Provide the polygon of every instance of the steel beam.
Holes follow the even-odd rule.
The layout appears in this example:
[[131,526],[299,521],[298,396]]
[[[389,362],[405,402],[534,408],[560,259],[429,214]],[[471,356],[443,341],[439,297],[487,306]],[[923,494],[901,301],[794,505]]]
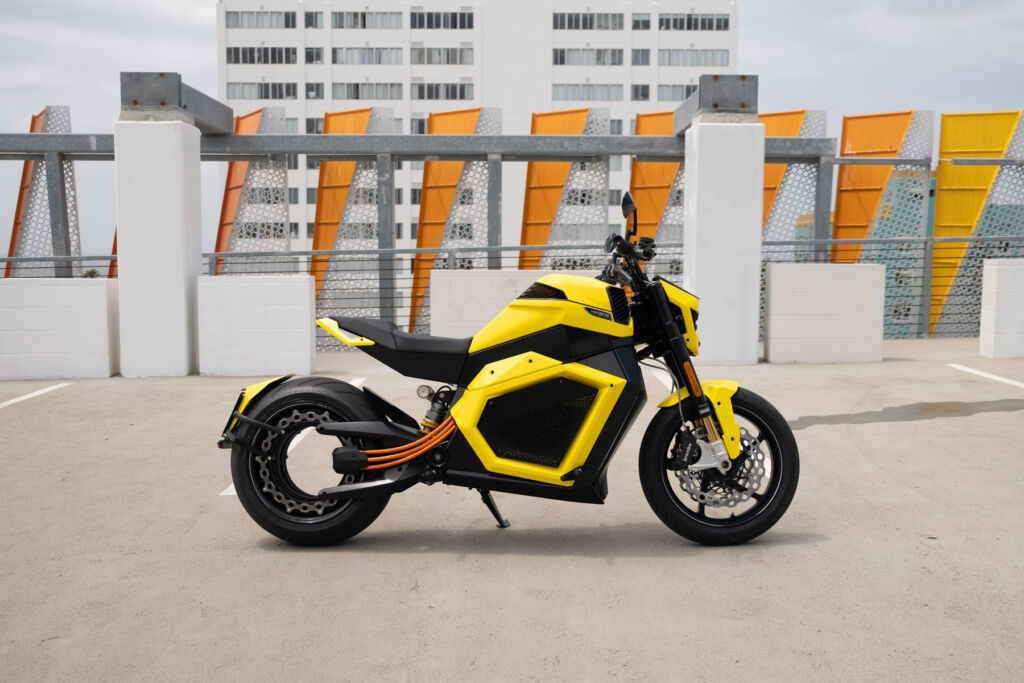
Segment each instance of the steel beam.
[[[487,161],[488,179],[487,191],[488,195],[487,232],[487,243],[489,247],[497,247],[502,245],[501,205],[502,195],[502,167],[500,155],[490,154]],[[488,256],[488,269],[501,270],[501,252],[491,252]]]
[[[53,152],[47,152],[44,158],[45,171],[51,232],[52,252],[54,256],[63,257],[70,256],[70,236],[66,196],[65,175],[63,165],[63,160],[60,154]],[[60,261],[54,260],[54,272],[56,277],[72,277],[71,261]]]
[[[813,236],[815,240],[826,240],[832,236],[831,214],[832,198],[833,168],[832,157],[822,156],[818,161],[816,168],[816,176],[814,210],[814,229]],[[825,262],[829,260],[829,248],[824,245],[817,245],[814,250],[814,260],[818,262]]]
[[729,114],[756,115],[758,110],[758,77],[754,75],[736,75],[732,74],[712,75],[706,74],[700,76],[698,87],[674,112],[674,130],[676,136],[682,137],[697,116],[708,114]]
[[[395,243],[394,226],[394,186],[393,159],[391,155],[384,153],[376,155],[378,226],[378,247],[382,250],[393,250]],[[395,288],[395,259],[393,255],[383,253],[378,256],[379,298],[380,318],[396,322]]]
[[234,121],[232,108],[183,83],[180,74],[172,72],[120,72],[122,112],[158,113],[163,112],[178,112],[187,114],[202,133],[225,134],[232,133]]
[[949,161],[954,165],[977,166],[1011,166],[1024,165],[1024,158],[955,158],[953,159],[940,159],[940,161]]
[[[258,158],[279,154],[308,154],[319,159],[352,160],[374,158],[379,154],[390,154],[396,160],[490,160],[495,157],[503,161],[559,161],[596,159],[609,155],[631,155],[642,161],[681,161],[685,155],[683,141],[673,136],[520,136],[436,135],[408,136],[386,135],[204,135],[201,139],[201,156],[206,161],[223,161]],[[56,152],[71,160],[114,160],[113,135],[65,134],[2,134],[0,138],[0,159],[42,159],[46,152]],[[816,162],[820,156],[835,156],[838,144],[834,138],[768,137],[765,141],[765,160],[774,163]],[[983,160],[989,163],[999,160]]]

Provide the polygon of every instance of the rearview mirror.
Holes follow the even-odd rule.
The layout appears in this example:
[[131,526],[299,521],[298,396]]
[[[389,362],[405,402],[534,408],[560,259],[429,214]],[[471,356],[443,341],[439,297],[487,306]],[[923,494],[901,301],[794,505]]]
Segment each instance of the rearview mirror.
[[622,198],[621,207],[623,217],[627,219],[637,211],[631,194],[627,191]]

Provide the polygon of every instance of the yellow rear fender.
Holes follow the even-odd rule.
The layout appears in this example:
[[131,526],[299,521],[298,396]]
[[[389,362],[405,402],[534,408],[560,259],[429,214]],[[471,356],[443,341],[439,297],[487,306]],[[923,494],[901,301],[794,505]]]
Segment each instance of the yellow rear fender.
[[221,436],[226,439],[228,435],[234,431],[238,424],[238,420],[234,413],[245,415],[247,410],[255,401],[259,396],[290,379],[295,375],[290,374],[281,376],[259,383],[247,386],[241,391]]
[[[701,389],[711,402],[722,430],[724,444],[731,459],[736,459],[740,453],[741,446],[740,439],[740,429],[735,419],[732,403],[732,397],[739,387],[737,382],[725,380],[712,380],[701,383]],[[659,403],[659,408],[667,408],[675,405],[680,401],[689,397],[688,391],[683,388]]]

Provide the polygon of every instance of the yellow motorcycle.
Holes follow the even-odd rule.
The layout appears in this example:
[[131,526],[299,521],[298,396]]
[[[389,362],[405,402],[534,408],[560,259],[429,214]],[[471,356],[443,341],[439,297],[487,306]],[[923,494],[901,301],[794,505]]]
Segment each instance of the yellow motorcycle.
[[[381,514],[391,495],[419,484],[439,483],[476,489],[501,527],[509,526],[492,499],[494,491],[583,503],[603,503],[608,491],[606,475],[611,458],[647,400],[640,364],[658,364],[672,376],[675,390],[661,402],[644,435],[639,453],[639,477],[649,505],[666,526],[688,539],[707,545],[739,544],[761,535],[781,518],[794,496],[799,476],[798,448],[791,430],[779,412],[763,398],[731,381],[698,381],[691,359],[699,350],[697,297],[661,277],[649,278],[641,264],[656,257],[652,238],[636,238],[636,209],[628,192],[622,202],[627,236],[612,234],[606,242],[610,262],[597,279],[560,273],[541,277],[472,338],[456,339],[405,333],[388,321],[338,317],[317,320],[320,327],[404,375],[436,382],[416,391],[430,405],[420,422],[369,389],[324,377],[281,377],[245,388],[237,399],[219,445],[231,449],[232,478],[239,499],[250,516],[269,533],[299,546],[337,543],[364,530]],[[311,430],[330,438],[321,458],[331,463],[335,485],[323,488],[305,486],[289,467],[291,444]]]

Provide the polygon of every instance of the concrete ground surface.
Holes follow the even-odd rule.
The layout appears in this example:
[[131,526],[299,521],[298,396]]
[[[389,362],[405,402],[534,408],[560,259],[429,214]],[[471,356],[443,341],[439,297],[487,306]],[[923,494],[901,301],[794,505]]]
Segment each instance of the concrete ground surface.
[[[321,550],[290,547],[257,527],[233,495],[219,495],[230,484],[229,455],[214,445],[244,378],[206,378],[76,380],[51,392],[0,409],[3,475],[0,479],[0,669],[5,680],[774,680],[793,679],[1020,680],[1024,674],[1024,496],[1024,389],[951,368],[950,362],[1024,383],[1024,360],[982,360],[973,340],[886,341],[884,362],[855,365],[697,366],[704,379],[731,378],[770,399],[792,423],[801,453],[802,477],[793,505],[776,527],[754,542],[731,548],[701,548],[671,533],[648,508],[635,472],[642,433],[666,390],[651,377],[648,403],[611,465],[607,504],[594,506],[495,494],[512,528],[499,531],[475,492],[457,488],[418,486],[394,498],[376,523],[346,544]],[[412,394],[419,381],[401,377],[360,353],[318,355],[319,374],[358,378],[418,417],[427,405]],[[0,404],[59,381],[0,381]]]

